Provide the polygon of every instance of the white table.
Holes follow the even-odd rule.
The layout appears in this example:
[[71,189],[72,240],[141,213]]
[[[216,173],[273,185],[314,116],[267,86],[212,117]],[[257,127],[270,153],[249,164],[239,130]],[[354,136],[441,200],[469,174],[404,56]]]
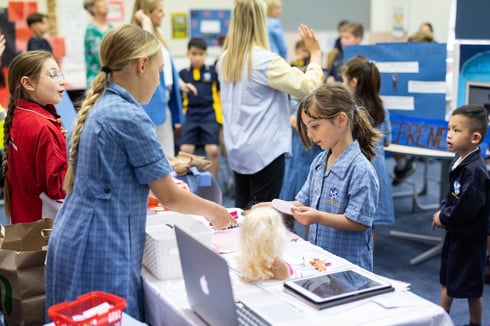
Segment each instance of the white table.
[[[278,281],[269,281],[252,284],[243,282],[237,273],[235,260],[239,250],[238,241],[238,229],[215,233],[213,240],[213,246],[219,251],[227,253],[222,255],[228,260],[235,298],[244,301],[253,309],[265,315],[278,315],[273,308],[286,305],[291,308],[278,312],[284,318],[276,324],[285,325],[404,325],[420,325],[428,326],[453,325],[450,318],[441,307],[420,297],[409,291],[406,283],[393,281],[396,291],[322,310],[317,310],[301,300],[284,292],[282,282]],[[172,280],[157,280],[148,270],[143,270],[142,274],[145,297],[145,306],[148,322],[154,325],[205,325],[191,309],[187,300],[184,283],[181,278]],[[339,269],[355,266],[349,262],[305,241],[298,237],[291,235],[291,240],[283,257],[292,265],[295,272],[294,277],[313,275],[320,273],[307,263],[311,258],[319,258],[331,263],[329,270]]]
[[[395,144],[391,144],[384,150],[389,153],[408,155],[425,159],[423,186],[419,191],[415,183],[412,184],[413,190],[407,193],[398,194],[398,197],[409,195],[413,197],[413,211],[422,210],[432,210],[435,212],[440,207],[440,203],[428,204],[421,204],[418,200],[418,196],[425,193],[427,189],[427,184],[430,179],[428,172],[428,159],[440,159],[441,163],[440,179],[436,181],[440,187],[440,201],[445,197],[448,187],[448,173],[450,163],[454,157],[454,153],[448,151],[444,151],[408,146]],[[410,260],[410,265],[416,265],[441,253],[443,239],[440,237],[429,236],[405,232],[395,231],[393,230],[389,232],[391,236],[411,241],[420,242],[434,246],[433,247]],[[397,197],[396,192],[393,197]]]

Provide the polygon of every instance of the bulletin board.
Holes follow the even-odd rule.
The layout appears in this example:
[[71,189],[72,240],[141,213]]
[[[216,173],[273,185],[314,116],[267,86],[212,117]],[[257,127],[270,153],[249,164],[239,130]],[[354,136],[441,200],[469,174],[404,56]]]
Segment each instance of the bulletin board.
[[200,37],[204,39],[208,46],[219,46],[218,39],[221,36],[227,34],[231,17],[231,10],[190,10],[190,17],[191,21],[190,26],[190,37]]
[[349,46],[344,49],[344,63],[352,57],[359,54],[374,62],[380,71],[381,77],[381,85],[380,94],[385,108],[389,110],[393,132],[392,137],[392,142],[397,144],[443,150],[447,150],[446,137],[447,121],[445,120],[446,96],[446,84],[445,80],[446,68],[446,44],[442,43],[391,43],[371,45]]

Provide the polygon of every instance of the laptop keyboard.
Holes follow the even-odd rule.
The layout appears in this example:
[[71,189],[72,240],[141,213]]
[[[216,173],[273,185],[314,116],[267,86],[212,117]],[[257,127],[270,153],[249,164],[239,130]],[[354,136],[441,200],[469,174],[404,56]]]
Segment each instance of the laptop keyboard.
[[237,301],[236,304],[238,320],[238,324],[240,325],[253,326],[271,325],[259,315],[241,301]]

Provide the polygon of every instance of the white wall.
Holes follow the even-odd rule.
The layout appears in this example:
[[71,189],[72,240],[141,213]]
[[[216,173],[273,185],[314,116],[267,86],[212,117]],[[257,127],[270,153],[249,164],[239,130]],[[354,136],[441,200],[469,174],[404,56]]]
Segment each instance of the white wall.
[[449,15],[452,0],[371,0],[371,32],[386,32],[392,30],[394,9],[400,6],[404,12],[404,22],[405,32],[409,35],[417,31],[421,23],[428,21],[433,25],[435,38],[439,42],[447,42],[449,22]]
[[[407,35],[416,31],[422,22],[429,21],[434,25],[436,41],[447,42],[451,0],[371,0],[371,28],[366,34],[365,43],[385,40],[384,38],[391,35],[395,7],[402,8],[404,15],[404,26]],[[85,84],[85,71],[83,55],[83,37],[85,26],[91,18],[82,7],[83,0],[58,0],[59,35],[65,37],[67,48],[67,55],[70,57],[65,60],[63,69],[74,88],[83,88]],[[171,51],[175,58],[176,62],[179,66],[185,65],[187,61],[185,56],[187,40],[175,40],[171,38],[171,13],[189,13],[189,9],[232,9],[234,0],[164,0],[166,16],[163,21],[161,29],[164,36],[169,42]],[[318,34],[322,44],[322,48],[327,51],[331,40],[335,35],[335,30],[317,30]],[[132,14],[134,0],[124,0],[125,8],[125,22],[129,22]],[[290,32],[287,37],[291,59],[295,41],[300,37],[295,33]],[[220,52],[219,48],[211,46],[208,50],[210,60],[215,58]],[[38,4],[40,12],[46,12],[46,0],[39,0]],[[7,7],[8,0],[0,0],[0,7]],[[287,6],[284,6],[283,11],[287,11]]]

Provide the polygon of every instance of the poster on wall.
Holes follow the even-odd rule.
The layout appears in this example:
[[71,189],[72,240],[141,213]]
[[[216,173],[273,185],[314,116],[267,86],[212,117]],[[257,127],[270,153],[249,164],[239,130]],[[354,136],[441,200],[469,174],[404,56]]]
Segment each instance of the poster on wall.
[[187,22],[188,18],[186,13],[173,13],[171,14],[172,34],[172,38],[175,39],[186,39],[188,36],[188,30],[187,32],[188,27]]
[[362,55],[375,64],[381,73],[381,85],[380,94],[386,109],[390,111],[393,133],[392,142],[398,144],[436,149],[445,149],[445,130],[448,124],[445,119],[446,105],[446,44],[442,43],[387,43],[372,45],[349,46],[344,49],[344,61],[346,62],[355,55]]
[[219,37],[226,35],[229,27],[231,16],[231,10],[190,10],[190,16],[191,20],[190,27],[190,31],[191,37],[200,37],[204,39],[208,46],[219,46]]

